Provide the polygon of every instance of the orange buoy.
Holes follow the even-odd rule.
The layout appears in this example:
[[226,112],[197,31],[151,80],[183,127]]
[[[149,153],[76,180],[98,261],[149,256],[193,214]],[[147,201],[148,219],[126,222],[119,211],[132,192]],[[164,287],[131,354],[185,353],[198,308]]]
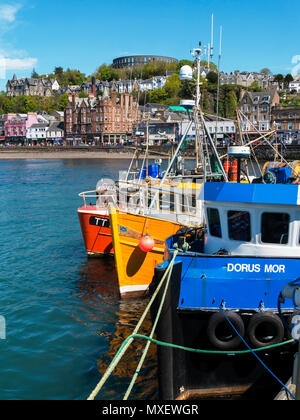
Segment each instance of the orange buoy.
[[229,181],[233,182],[237,182],[238,178],[238,163],[235,159],[235,161],[232,161],[230,166],[229,173]]
[[230,161],[228,160],[226,160],[223,165],[224,169],[224,170],[228,176],[228,174],[230,169]]
[[154,247],[155,243],[154,239],[148,235],[146,235],[141,238],[139,243],[139,247],[143,252],[147,252],[151,251]]

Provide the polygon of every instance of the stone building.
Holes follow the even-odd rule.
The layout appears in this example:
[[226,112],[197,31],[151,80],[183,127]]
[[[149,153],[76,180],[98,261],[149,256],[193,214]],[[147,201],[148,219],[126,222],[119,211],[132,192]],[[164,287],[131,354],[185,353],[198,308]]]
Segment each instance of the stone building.
[[238,104],[238,109],[242,112],[241,120],[241,130],[249,132],[262,131],[268,131],[272,128],[271,123],[272,108],[280,103],[280,98],[278,94],[276,88],[272,90],[263,92],[251,92],[243,90]]
[[91,93],[88,98],[80,98],[76,95],[69,95],[69,100],[65,112],[65,142],[69,145],[75,145],[80,143],[91,144],[121,144],[125,142],[127,137],[131,135],[133,127],[140,119],[140,111],[139,106],[132,95],[127,93],[117,93],[115,89],[110,92],[106,87],[102,95],[98,97]]
[[12,79],[8,81],[6,86],[7,96],[11,96],[13,97],[22,95],[31,96],[41,96],[48,97],[52,95],[54,91],[58,91],[60,87],[56,79],[50,79],[46,78],[42,79],[32,78],[26,78],[18,79],[15,74]]
[[300,142],[300,107],[284,107],[279,105],[272,108],[272,126],[277,129],[277,134],[279,139],[287,143],[290,143],[295,141]]
[[236,71],[229,73],[220,72],[220,81],[222,85],[226,84],[227,85],[238,85],[246,87],[250,87],[255,81],[260,88],[269,89],[273,84],[273,79],[274,79],[272,75],[268,75],[261,73],[256,72],[240,71],[236,70]]

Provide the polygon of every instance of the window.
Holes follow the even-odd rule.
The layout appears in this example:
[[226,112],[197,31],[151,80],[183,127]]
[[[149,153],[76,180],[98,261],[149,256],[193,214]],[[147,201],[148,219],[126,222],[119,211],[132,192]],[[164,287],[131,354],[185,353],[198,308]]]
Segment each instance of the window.
[[288,243],[288,237],[290,217],[289,214],[283,213],[263,213],[261,223],[261,240],[263,243],[286,244]]
[[212,236],[218,237],[221,238],[222,236],[221,224],[220,219],[219,213],[218,209],[212,208],[208,208],[207,210],[208,224],[211,237]]
[[228,211],[228,230],[229,238],[233,240],[241,241],[245,241],[249,242],[251,239],[250,215],[247,211]]
[[184,191],[183,194],[181,196],[181,211],[182,213],[187,212],[191,213],[196,211],[197,202],[196,195],[194,194],[184,194]]
[[159,205],[161,210],[164,210],[175,211],[175,198],[174,194],[164,193],[160,193],[159,196]]

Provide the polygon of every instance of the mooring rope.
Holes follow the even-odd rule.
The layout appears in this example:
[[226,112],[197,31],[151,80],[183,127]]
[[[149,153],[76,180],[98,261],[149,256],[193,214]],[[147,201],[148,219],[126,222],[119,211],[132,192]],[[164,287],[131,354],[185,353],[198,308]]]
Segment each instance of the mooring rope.
[[[240,355],[252,353],[284,388],[286,388],[284,384],[267,367],[255,353],[258,352],[271,349],[293,343],[296,341],[292,339],[283,342],[259,348],[253,349],[243,340],[248,350],[237,350],[233,351],[215,350],[205,350],[196,348],[192,348],[160,341],[153,338],[154,333],[163,307],[169,285],[174,264],[178,251],[176,250],[160,282],[152,296],[145,310],[133,332],[133,333],[124,340],[100,381],[88,398],[88,400],[94,400],[129,347],[133,341],[137,338],[143,339],[148,341],[145,347],[141,358],[125,394],[123,400],[127,400],[141,369],[147,354],[150,344],[153,343],[157,345],[174,348],[180,350],[203,354],[221,354]],[[150,335],[149,337],[138,333],[139,330],[154,301],[163,285],[166,279],[167,279],[164,291]],[[235,328],[226,315],[224,311],[222,311],[225,317],[234,330],[238,333]],[[286,390],[295,400],[295,396],[287,389]]]
[[[88,400],[94,400],[113,371],[134,339],[130,335],[119,349],[116,354],[114,358],[108,367],[102,378],[88,398]],[[166,278],[172,271],[175,259],[177,255],[178,251],[174,251],[173,257],[168,266],[158,286],[152,296],[145,310],[132,334],[133,335],[137,334],[147,315],[152,305]]]

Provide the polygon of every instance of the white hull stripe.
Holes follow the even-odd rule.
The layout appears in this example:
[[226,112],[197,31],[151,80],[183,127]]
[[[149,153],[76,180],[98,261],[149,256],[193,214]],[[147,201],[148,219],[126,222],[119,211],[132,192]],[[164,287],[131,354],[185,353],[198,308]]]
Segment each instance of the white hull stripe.
[[120,293],[123,294],[133,292],[144,291],[148,289],[149,285],[134,285],[132,286],[126,286],[120,287]]
[[78,213],[87,214],[100,215],[104,215],[108,216],[108,214],[109,214],[107,210],[102,210],[104,211],[98,210],[84,210],[78,209]]

